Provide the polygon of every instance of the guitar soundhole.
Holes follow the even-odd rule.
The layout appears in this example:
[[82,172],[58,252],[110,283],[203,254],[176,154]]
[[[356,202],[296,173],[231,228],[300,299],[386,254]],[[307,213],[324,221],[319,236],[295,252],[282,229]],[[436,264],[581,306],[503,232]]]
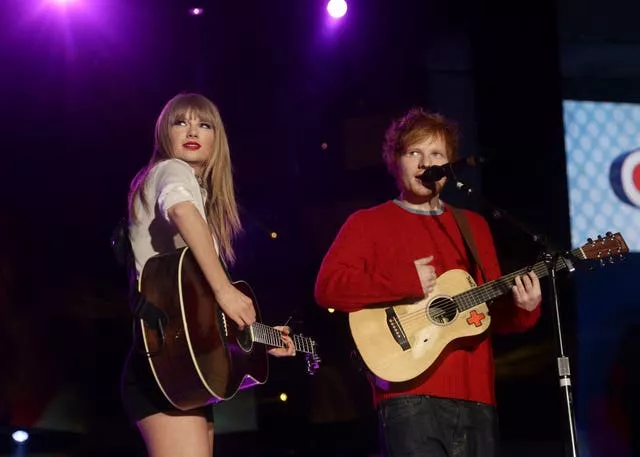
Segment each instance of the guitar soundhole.
[[253,342],[251,335],[250,327],[246,327],[240,331],[239,330],[236,336],[237,342],[239,347],[246,352],[250,352],[252,350]]
[[455,304],[452,300],[445,298],[436,298],[430,305],[428,309],[428,316],[435,324],[447,324],[454,320],[457,314],[457,310]]

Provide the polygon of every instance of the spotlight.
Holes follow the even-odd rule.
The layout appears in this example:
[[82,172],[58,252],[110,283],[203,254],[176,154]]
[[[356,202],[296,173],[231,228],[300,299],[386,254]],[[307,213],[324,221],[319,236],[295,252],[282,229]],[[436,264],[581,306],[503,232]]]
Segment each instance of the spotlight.
[[12,439],[17,443],[22,443],[26,442],[29,438],[29,433],[23,430],[16,430],[12,435]]
[[340,18],[344,16],[347,12],[348,7],[345,0],[330,0],[327,5],[327,10],[330,15],[334,18]]
[[199,8],[195,7],[197,8],[191,8],[189,11],[190,14],[196,16],[202,15],[204,13],[204,9],[203,8]]
[[279,397],[282,402],[286,402],[288,399],[288,395],[285,393],[281,393]]

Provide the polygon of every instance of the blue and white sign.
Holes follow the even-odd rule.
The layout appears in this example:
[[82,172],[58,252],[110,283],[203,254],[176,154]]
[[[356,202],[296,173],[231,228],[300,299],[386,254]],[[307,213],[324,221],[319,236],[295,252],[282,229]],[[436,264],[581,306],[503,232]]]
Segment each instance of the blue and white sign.
[[565,147],[566,151],[572,248],[583,245],[588,238],[609,232],[621,232],[631,252],[640,252],[640,104],[564,100]]

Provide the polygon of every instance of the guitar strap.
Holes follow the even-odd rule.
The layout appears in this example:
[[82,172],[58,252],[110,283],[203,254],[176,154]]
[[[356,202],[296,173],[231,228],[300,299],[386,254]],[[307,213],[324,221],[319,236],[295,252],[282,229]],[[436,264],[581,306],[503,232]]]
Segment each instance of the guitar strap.
[[478,268],[484,282],[487,282],[481,262],[478,253],[474,238],[470,228],[468,220],[463,210],[450,205],[449,207],[465,242],[465,246],[468,252],[469,257],[475,264]]
[[120,265],[124,267],[128,277],[128,298],[130,310],[136,319],[134,322],[134,343],[136,339],[135,323],[141,319],[152,329],[160,333],[162,341],[164,338],[164,325],[166,325],[167,317],[163,311],[144,298],[138,289],[134,255],[129,236],[128,223],[128,219],[124,216],[118,222],[112,233],[111,240],[111,246],[117,261]]
[[112,233],[111,240],[111,246],[117,261],[121,266],[125,268],[128,278],[130,305],[131,309],[135,309],[134,300],[131,300],[133,294],[139,295],[136,284],[136,278],[133,252],[129,236],[127,217],[124,217],[120,219]]

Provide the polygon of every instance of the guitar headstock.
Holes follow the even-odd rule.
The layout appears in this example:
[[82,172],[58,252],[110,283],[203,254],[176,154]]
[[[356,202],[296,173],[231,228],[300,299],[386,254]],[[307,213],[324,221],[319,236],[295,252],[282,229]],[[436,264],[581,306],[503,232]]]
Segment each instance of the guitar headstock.
[[305,357],[307,368],[306,367],[307,374],[312,375],[310,376],[314,375],[319,368],[321,360],[320,357],[316,354],[306,354]]
[[629,252],[628,246],[620,233],[611,234],[611,232],[607,232],[605,236],[598,235],[597,239],[588,238],[587,243],[580,248],[585,258],[585,259],[598,260],[603,264],[605,259],[609,259],[610,264],[614,262],[614,258],[619,257]]
[[308,375],[314,375],[319,368],[321,360],[317,350],[317,343],[313,340],[309,340],[311,341],[312,349],[310,352],[305,353],[306,370]]

